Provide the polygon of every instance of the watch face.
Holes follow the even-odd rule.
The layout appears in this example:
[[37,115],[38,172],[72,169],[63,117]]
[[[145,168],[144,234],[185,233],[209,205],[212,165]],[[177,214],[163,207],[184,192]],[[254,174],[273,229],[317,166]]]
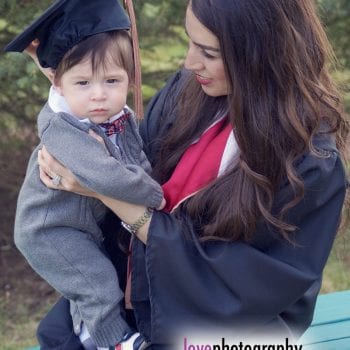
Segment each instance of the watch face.
[[143,215],[134,223],[130,225],[122,221],[121,222],[122,225],[126,230],[135,235],[140,228],[151,218],[154,210],[151,208],[147,208]]
[[121,222],[122,226],[129,232],[132,234],[135,234],[135,232],[132,228],[131,225],[128,224],[122,221]]

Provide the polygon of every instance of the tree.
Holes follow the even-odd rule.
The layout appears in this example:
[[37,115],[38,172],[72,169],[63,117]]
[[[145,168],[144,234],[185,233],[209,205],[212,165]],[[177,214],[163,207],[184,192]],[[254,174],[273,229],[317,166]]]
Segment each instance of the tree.
[[344,68],[350,69],[350,42],[349,44],[350,36],[350,0],[318,0],[319,11],[324,25],[325,25],[327,32],[339,61]]
[[[137,21],[142,57],[143,87],[145,102],[162,86],[169,75],[173,72],[182,64],[186,49],[186,38],[183,28],[184,17],[187,0],[135,0],[134,3]],[[14,134],[11,130],[17,125],[34,127],[36,114],[46,99],[49,85],[48,81],[38,70],[32,61],[24,54],[6,54],[0,52],[0,77],[2,84],[0,98],[0,103],[2,114],[0,121],[0,130],[6,130],[5,135],[11,135],[6,138],[2,138],[0,142],[7,143]],[[319,7],[320,13],[340,63],[346,75],[345,69],[350,69],[350,0],[316,0]],[[0,44],[3,48],[10,40],[52,3],[52,0],[1,0],[0,5]]]
[[[134,0],[142,55],[142,61],[145,102],[163,85],[167,77],[179,66],[184,55],[184,37],[181,30],[186,0],[154,0],[150,1]],[[21,128],[35,125],[35,117],[46,99],[49,86],[49,82],[38,70],[30,58],[22,54],[0,52],[0,78],[2,82],[2,87],[0,97],[0,103],[2,114],[0,121],[0,130],[7,130],[5,134],[15,136],[10,131],[19,125]],[[3,0],[0,4],[0,44],[3,48],[11,39],[43,12],[52,2],[51,0]],[[11,140],[2,138],[1,142],[6,144]]]
[[[44,95],[48,88],[48,82],[42,75],[37,73],[37,69],[31,60],[23,54],[7,54],[0,52],[0,80],[2,83],[0,98],[0,103],[2,116],[0,119],[0,130],[7,130],[2,134],[9,137],[2,137],[1,141],[2,145],[9,143],[14,136],[14,131],[20,123],[21,126],[33,124],[33,118],[38,110],[44,99]],[[0,4],[0,46],[3,48],[25,25],[30,23],[42,10],[50,4],[50,0],[30,1],[25,1],[3,0]]]

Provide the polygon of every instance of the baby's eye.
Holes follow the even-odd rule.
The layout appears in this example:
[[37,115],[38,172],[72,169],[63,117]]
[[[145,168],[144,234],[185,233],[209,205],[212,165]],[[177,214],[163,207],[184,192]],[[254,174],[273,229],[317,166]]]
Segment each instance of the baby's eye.
[[78,81],[76,84],[78,85],[85,86],[89,84],[89,82],[87,81]]
[[119,80],[114,78],[115,79],[108,79],[105,81],[109,84],[115,84],[119,82]]

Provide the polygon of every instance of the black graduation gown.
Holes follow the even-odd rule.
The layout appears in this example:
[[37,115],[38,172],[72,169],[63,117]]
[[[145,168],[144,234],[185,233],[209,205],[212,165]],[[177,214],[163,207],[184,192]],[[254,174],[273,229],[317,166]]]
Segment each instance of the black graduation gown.
[[[132,263],[132,300],[139,329],[154,344],[165,344],[174,340],[174,335],[180,337],[199,329],[207,334],[213,331],[227,333],[237,338],[246,333],[292,335],[297,338],[304,332],[311,323],[316,299],[321,285],[322,273],[331,249],[339,223],[346,189],[346,179],[343,166],[333,140],[330,136],[315,137],[314,145],[328,155],[323,159],[307,153],[297,164],[297,174],[303,178],[305,185],[305,198],[289,212],[288,221],[299,228],[292,237],[293,244],[272,233],[268,226],[262,223],[258,226],[255,240],[249,244],[241,241],[230,243],[220,242],[200,243],[185,212],[178,217],[162,212],[155,212],[150,225],[148,241],[146,246],[136,239],[133,244]],[[177,73],[151,101],[141,128],[141,134],[145,143],[146,153],[152,164],[159,145],[156,138],[165,133],[175,120],[176,114],[173,108],[182,79],[182,73]],[[286,185],[276,194],[276,205],[284,202],[289,189]]]

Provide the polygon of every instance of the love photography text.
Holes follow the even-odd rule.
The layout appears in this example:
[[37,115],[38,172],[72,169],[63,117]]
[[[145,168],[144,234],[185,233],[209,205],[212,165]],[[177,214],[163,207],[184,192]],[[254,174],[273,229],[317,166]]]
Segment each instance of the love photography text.
[[221,338],[221,340],[211,344],[203,342],[204,343],[193,342],[189,339],[186,336],[183,341],[183,350],[302,350],[303,345],[298,345],[292,342],[287,338],[282,342],[278,344],[248,344],[242,341],[231,343],[224,338]]

